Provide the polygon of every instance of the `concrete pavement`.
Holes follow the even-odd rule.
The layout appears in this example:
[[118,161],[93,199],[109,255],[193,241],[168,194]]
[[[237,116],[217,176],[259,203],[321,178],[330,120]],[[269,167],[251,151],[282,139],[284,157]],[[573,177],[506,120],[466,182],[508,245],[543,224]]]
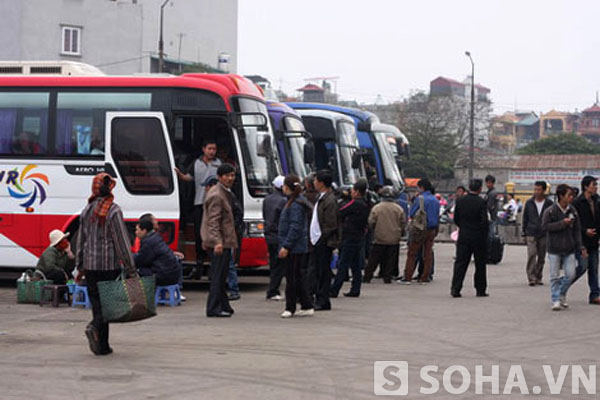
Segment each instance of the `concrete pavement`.
[[[373,363],[379,360],[408,361],[409,398],[488,398],[492,392],[491,384],[483,384],[483,396],[476,395],[475,365],[482,364],[486,376],[490,374],[494,365],[499,365],[500,394],[505,389],[510,365],[520,364],[529,390],[538,385],[543,392],[537,398],[551,398],[542,365],[547,364],[557,371],[560,364],[579,364],[585,367],[598,362],[598,319],[600,307],[587,305],[587,282],[583,278],[569,293],[569,310],[552,313],[547,269],[544,287],[527,287],[524,269],[525,247],[507,247],[504,263],[488,269],[491,298],[476,298],[472,284],[472,266],[468,272],[462,299],[453,299],[449,295],[453,250],[452,244],[436,244],[436,278],[430,285],[385,285],[379,280],[364,286],[361,298],[333,298],[333,311],[319,313],[311,318],[280,319],[283,303],[265,302],[266,277],[242,277],[242,300],[233,303],[236,313],[231,319],[211,319],[204,317],[207,284],[196,285],[184,292],[189,301],[179,308],[160,307],[158,317],[137,323],[111,326],[111,344],[116,353],[106,357],[95,357],[89,352],[83,330],[91,316],[91,311],[15,304],[15,288],[0,288],[0,399],[281,399],[355,399],[374,398]],[[459,364],[471,373],[471,384],[465,393],[458,396],[450,395],[443,384],[443,374],[447,367]],[[429,374],[438,380],[441,388],[436,395],[421,395],[420,387],[430,387],[420,377],[421,367],[431,364],[439,366],[438,372]],[[572,381],[569,369],[560,398],[589,398],[571,395]],[[458,387],[464,381],[459,373],[453,373],[448,382]],[[514,386],[511,398],[527,397]],[[388,387],[396,381],[389,374]]]

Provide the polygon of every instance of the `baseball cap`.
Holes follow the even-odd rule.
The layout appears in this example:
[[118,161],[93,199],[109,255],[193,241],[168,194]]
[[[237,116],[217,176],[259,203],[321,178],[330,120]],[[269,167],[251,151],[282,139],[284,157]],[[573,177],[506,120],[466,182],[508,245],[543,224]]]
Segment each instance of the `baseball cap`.
[[272,185],[277,189],[281,189],[284,183],[284,177],[280,175],[279,175],[272,181]]
[[218,182],[216,175],[209,175],[201,185],[202,186],[204,187],[209,186],[216,185]]

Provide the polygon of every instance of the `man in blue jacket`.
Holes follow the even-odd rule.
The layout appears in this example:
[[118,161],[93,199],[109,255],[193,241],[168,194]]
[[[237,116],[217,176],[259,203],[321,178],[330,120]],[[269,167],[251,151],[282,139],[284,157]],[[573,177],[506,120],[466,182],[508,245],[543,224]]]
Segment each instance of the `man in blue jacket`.
[[142,217],[139,221],[136,227],[136,236],[140,238],[141,244],[138,253],[134,255],[135,264],[141,276],[149,276],[154,274],[156,277],[156,284],[160,286],[168,286],[178,284],[180,276],[180,265],[178,259],[159,234],[154,229],[152,219],[148,217]]
[[[433,259],[433,246],[435,237],[437,236],[439,224],[439,214],[440,206],[439,202],[433,194],[433,188],[432,184],[428,179],[424,178],[417,183],[418,189],[424,200],[424,208],[427,218],[427,223],[426,232],[418,238],[409,237],[407,261],[405,265],[404,278],[401,282],[403,284],[410,284],[416,264],[416,260],[420,250],[423,246],[424,262],[424,270],[420,282],[425,285],[429,280]],[[420,208],[420,202],[417,197],[414,201],[409,213],[409,218],[413,219]]]

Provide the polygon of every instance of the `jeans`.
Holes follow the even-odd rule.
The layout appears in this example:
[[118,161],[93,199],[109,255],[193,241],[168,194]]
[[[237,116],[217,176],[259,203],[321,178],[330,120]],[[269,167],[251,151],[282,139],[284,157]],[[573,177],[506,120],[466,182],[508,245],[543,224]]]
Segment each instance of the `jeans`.
[[589,301],[595,300],[596,298],[600,297],[600,292],[598,278],[599,254],[597,249],[588,252],[587,262],[584,261],[579,252],[576,255],[577,266],[575,270],[575,275],[571,281],[570,286],[574,284],[587,270],[588,276],[588,285],[590,290]]
[[331,287],[331,294],[338,295],[348,274],[348,270],[351,269],[352,273],[352,280],[350,293],[359,295],[360,293],[362,278],[362,271],[364,262],[365,238],[361,238],[359,239],[346,239],[342,242],[336,276]]
[[[576,261],[574,252],[573,254],[566,255],[548,254],[548,258],[550,269],[551,296],[552,302],[558,302],[561,296],[565,296],[575,276],[575,265]],[[562,264],[564,272],[564,276],[560,276],[560,268]]]
[[284,262],[278,257],[278,252],[279,246],[276,244],[268,244],[269,260],[269,267],[270,271],[269,280],[269,287],[266,296],[268,298],[281,295],[279,288],[281,284],[282,279],[286,272],[286,266]]
[[239,288],[237,270],[235,264],[234,257],[232,257],[229,264],[227,282],[230,295],[239,295]]

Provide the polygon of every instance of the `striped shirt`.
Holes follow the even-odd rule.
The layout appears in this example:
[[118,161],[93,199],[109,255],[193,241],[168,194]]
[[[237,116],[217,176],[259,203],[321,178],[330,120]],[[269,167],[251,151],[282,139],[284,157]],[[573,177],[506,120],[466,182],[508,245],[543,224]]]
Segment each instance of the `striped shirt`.
[[135,266],[132,254],[130,250],[131,244],[123,218],[121,208],[113,202],[107,216],[105,224],[101,225],[93,220],[94,211],[100,199],[97,199],[87,205],[81,214],[76,253],[76,265],[79,270],[104,271],[119,270],[123,267],[125,271],[134,272]]

